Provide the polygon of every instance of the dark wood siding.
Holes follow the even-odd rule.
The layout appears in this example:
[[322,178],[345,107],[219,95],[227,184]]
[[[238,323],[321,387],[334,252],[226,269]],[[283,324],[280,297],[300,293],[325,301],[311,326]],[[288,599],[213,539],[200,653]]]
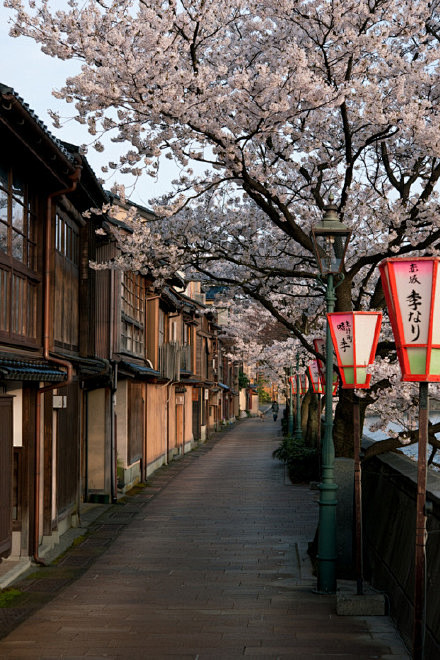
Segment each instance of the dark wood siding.
[[143,385],[140,383],[135,383],[129,382],[128,387],[129,406],[128,407],[128,459],[129,465],[142,458],[142,452],[144,433],[144,406]]
[[80,417],[79,408],[79,390],[77,382],[70,385],[70,386],[58,389],[58,395],[67,396],[67,407],[57,410],[57,444],[56,448],[57,462],[57,507],[60,514],[76,502],[78,493],[79,473],[79,452],[80,434],[79,421]]
[[44,477],[43,514],[43,533],[49,536],[52,532],[52,499],[53,477],[53,393],[50,391],[44,395]]
[[[111,357],[110,348],[110,338],[112,334],[112,325],[114,322],[114,299],[115,295],[114,288],[115,272],[110,270],[99,270],[94,272],[95,292],[95,312],[96,316],[95,333],[95,350],[98,357],[105,359]],[[115,253],[115,248],[113,244],[109,244],[98,247],[96,254],[96,261],[101,264],[111,259]]]
[[202,390],[198,388],[193,388],[192,413],[192,426],[193,436],[194,440],[200,440],[200,420],[201,400]]
[[54,338],[57,344],[74,352],[79,350],[79,231],[75,223],[66,216],[58,212],[55,219],[55,266],[54,289]]
[[13,455],[12,411],[12,397],[0,397],[0,463],[2,471],[2,476],[0,480],[0,556],[7,556],[10,554],[12,539],[12,495]]

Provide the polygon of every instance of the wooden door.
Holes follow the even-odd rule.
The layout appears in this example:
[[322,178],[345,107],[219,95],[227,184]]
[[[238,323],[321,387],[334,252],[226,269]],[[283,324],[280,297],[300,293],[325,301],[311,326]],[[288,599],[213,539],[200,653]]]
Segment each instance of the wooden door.
[[12,489],[13,467],[13,428],[12,424],[13,416],[12,411],[13,399],[10,397],[0,397],[0,464],[1,468],[0,491],[0,556],[6,557],[10,554],[12,543]]
[[200,431],[201,405],[200,401],[201,397],[201,390],[198,388],[193,388],[192,395],[192,431],[194,440],[199,441],[201,436]]

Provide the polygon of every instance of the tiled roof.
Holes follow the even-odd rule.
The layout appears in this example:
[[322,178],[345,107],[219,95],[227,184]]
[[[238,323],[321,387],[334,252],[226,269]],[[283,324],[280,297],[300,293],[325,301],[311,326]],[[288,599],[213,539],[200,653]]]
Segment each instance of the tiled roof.
[[0,377],[6,380],[56,382],[66,380],[66,372],[55,367],[46,362],[41,361],[23,360],[18,360],[0,357]]
[[148,366],[130,362],[124,360],[119,363],[119,367],[128,371],[139,377],[148,376],[159,377],[161,373]]
[[9,95],[13,96],[27,112],[33,120],[39,126],[55,145],[58,150],[62,152],[65,157],[73,163],[73,156],[63,144],[63,143],[52,134],[44,123],[17,92],[11,87],[0,83],[0,95],[4,96]]

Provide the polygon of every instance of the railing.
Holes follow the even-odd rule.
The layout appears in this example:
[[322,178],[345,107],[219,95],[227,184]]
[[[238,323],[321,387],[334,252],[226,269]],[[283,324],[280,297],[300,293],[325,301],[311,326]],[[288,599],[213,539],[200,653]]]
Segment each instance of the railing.
[[180,347],[178,343],[174,342],[170,342],[162,345],[159,348],[159,369],[162,376],[170,380],[179,381],[180,379]]
[[180,347],[180,370],[187,372],[192,372],[192,364],[191,345],[186,344],[181,346]]
[[192,354],[191,345],[188,344],[182,345],[176,342],[169,342],[159,347],[159,369],[162,376],[170,380],[179,381],[180,379],[181,372],[192,372]]

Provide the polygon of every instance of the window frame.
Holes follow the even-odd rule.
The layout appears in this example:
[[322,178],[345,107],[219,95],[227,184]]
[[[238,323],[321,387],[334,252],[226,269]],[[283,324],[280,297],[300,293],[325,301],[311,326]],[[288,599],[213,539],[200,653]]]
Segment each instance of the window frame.
[[[26,181],[21,184],[22,198],[15,192],[14,185],[19,179],[13,166],[7,166],[3,171],[7,177],[0,176],[0,198],[6,199],[6,218],[0,215],[0,234],[2,227],[6,227],[6,252],[3,246],[0,247],[0,340],[6,343],[33,346],[38,346],[38,332],[40,317],[38,304],[41,279],[38,269],[38,221],[36,197]],[[24,257],[18,259],[13,253],[13,234],[22,236],[23,252]],[[18,229],[13,220],[13,208],[14,204],[22,208],[22,228]]]
[[138,273],[134,273],[130,271],[124,271],[121,280],[121,322],[120,330],[121,352],[135,356],[144,358],[146,350],[146,338],[145,334],[146,322],[146,285],[145,278]]

